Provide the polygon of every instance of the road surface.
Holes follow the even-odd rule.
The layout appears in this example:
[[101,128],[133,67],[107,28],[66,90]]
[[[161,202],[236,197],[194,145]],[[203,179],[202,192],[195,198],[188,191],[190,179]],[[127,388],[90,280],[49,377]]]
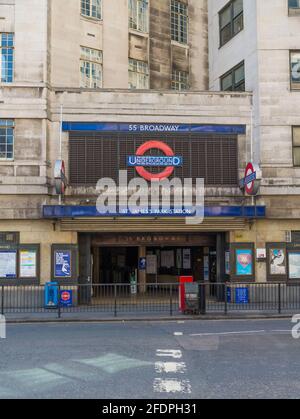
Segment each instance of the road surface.
[[293,326],[290,320],[276,320],[249,320],[162,322],[78,323],[7,325],[7,339],[0,339],[0,398],[80,398],[105,399],[109,398],[142,399],[243,398],[300,398],[300,340],[294,339],[291,332]]

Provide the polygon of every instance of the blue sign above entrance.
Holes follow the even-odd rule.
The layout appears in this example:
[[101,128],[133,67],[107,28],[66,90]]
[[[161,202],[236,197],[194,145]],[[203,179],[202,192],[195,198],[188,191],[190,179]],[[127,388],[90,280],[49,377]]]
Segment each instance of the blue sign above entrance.
[[134,123],[130,124],[124,123],[82,122],[63,122],[63,131],[86,131],[109,132],[121,132],[144,133],[208,133],[231,134],[244,135],[246,132],[246,125],[220,125],[198,124],[160,124],[154,123],[140,124]]
[[[47,219],[73,218],[94,217],[125,217],[134,217],[151,216],[151,214],[130,214],[130,212],[123,214],[112,214],[102,215],[98,213],[96,206],[43,206],[43,217]],[[216,206],[214,207],[205,207],[204,214],[205,217],[231,217],[254,218],[254,219],[266,217],[266,206]],[[155,216],[166,217],[182,216],[186,217],[188,214],[165,214],[155,214]]]

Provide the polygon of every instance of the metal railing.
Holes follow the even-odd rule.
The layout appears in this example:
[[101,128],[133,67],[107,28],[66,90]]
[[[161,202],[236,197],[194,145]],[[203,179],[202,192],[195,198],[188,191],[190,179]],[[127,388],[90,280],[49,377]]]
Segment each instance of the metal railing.
[[[128,314],[156,313],[171,316],[178,315],[183,312],[179,309],[181,284],[141,284],[134,286],[127,284],[102,284],[100,285],[91,285],[57,286],[57,301],[50,307],[45,305],[45,286],[0,286],[0,314],[33,313],[54,313],[59,318],[71,313],[87,313],[86,318],[88,318],[88,313],[106,313],[116,317]],[[286,312],[300,312],[300,284],[274,283],[200,283],[197,288],[197,292],[192,295],[188,295],[186,299],[192,299],[194,309],[190,310],[189,300],[183,313],[190,314],[228,314],[254,312],[266,314],[282,314]],[[72,304],[65,304],[61,297],[65,290],[72,291]]]

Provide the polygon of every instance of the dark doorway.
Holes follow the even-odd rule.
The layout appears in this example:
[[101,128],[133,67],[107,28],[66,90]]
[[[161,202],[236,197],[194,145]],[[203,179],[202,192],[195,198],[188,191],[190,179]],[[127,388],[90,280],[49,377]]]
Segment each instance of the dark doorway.
[[98,262],[99,260],[98,272],[95,272],[94,283],[105,284],[130,284],[130,276],[138,267],[138,247],[104,247],[96,249],[98,253]]

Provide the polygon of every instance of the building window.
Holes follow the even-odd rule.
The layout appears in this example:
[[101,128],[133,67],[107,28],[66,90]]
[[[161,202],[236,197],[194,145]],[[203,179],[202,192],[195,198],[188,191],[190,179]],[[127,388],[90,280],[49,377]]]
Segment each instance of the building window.
[[293,163],[295,167],[300,167],[300,127],[293,127]]
[[0,119],[0,160],[12,160],[14,157],[14,121],[12,120],[6,120]]
[[300,90],[300,51],[294,51],[290,53],[290,57],[291,75],[291,89],[294,90]]
[[189,74],[186,72],[175,70],[173,70],[172,75],[172,89],[175,90],[179,91],[188,90],[189,88]]
[[129,27],[132,29],[147,33],[148,31],[148,26],[149,14],[148,16],[149,8],[149,0],[129,0]]
[[145,62],[132,59],[129,59],[129,88],[132,89],[149,89],[149,70],[148,63]]
[[102,88],[102,51],[89,48],[85,47],[81,47],[81,58],[80,62],[81,82],[81,88]]
[[9,83],[13,82],[14,64],[14,34],[10,33],[0,33],[0,59],[1,81],[3,83]]
[[220,45],[222,46],[225,44],[237,34],[244,29],[243,6],[243,0],[233,0],[219,13],[220,29]]
[[299,15],[300,13],[300,0],[288,0],[289,14],[292,15]]
[[81,0],[81,14],[84,16],[93,18],[98,19],[100,20],[102,17],[102,13],[101,9],[102,5],[102,0]]
[[180,43],[187,44],[188,38],[188,7],[187,5],[176,0],[171,0],[171,38],[172,40]]
[[221,90],[224,91],[245,91],[245,73],[244,62],[237,66],[232,69],[224,75],[221,78]]

